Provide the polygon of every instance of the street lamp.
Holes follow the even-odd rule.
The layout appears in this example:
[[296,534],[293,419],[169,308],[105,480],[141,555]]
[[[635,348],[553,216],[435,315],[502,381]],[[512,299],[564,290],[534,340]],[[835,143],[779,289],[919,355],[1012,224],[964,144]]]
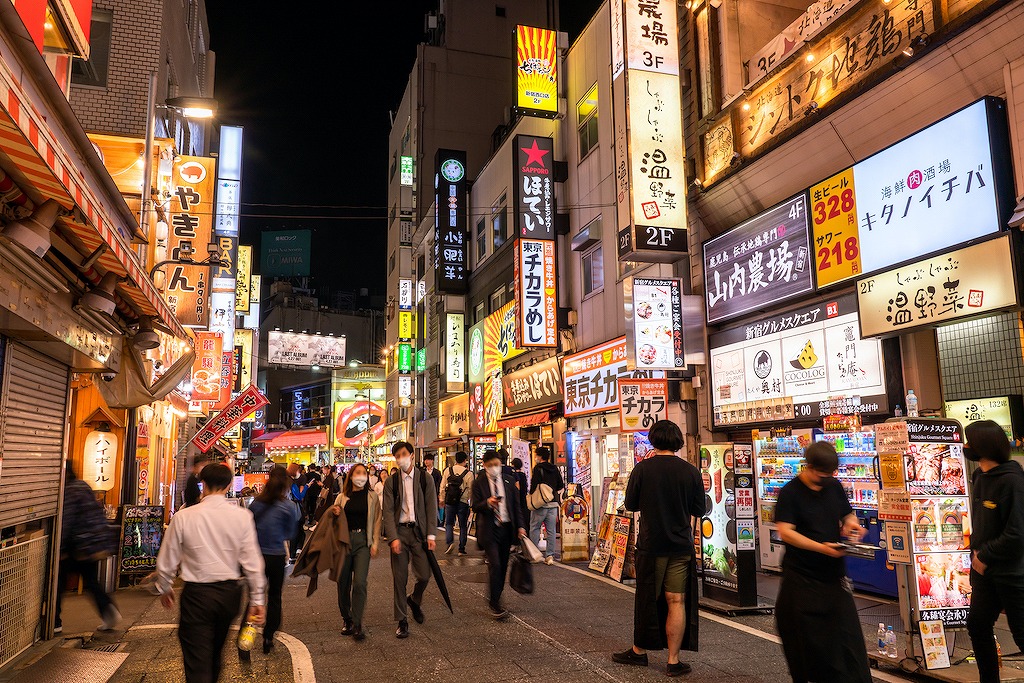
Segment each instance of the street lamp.
[[366,407],[366,428],[364,432],[364,450],[363,454],[364,460],[369,460],[370,452],[370,438],[372,427],[372,416],[370,392],[372,385],[368,384],[361,384],[357,386],[358,393],[355,394],[356,401],[361,400],[365,401]]
[[178,252],[179,258],[163,260],[154,265],[150,272],[150,280],[154,278],[156,271],[169,264],[175,264],[197,266],[216,266],[222,268],[230,268],[231,264],[229,261],[219,258],[220,248],[217,242],[210,242],[207,246],[208,257],[201,261],[195,261],[192,256],[195,252],[191,241],[183,240],[179,243]]

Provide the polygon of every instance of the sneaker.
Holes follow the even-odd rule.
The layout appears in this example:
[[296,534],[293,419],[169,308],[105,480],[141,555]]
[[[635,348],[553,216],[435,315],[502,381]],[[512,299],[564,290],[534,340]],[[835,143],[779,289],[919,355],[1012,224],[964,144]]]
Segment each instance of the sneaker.
[[455,543],[450,543],[445,553],[446,554],[450,554],[452,553],[454,548],[455,548]]
[[468,556],[468,553],[464,550],[459,550],[458,555],[460,557],[464,557]]
[[617,652],[612,654],[613,661],[620,664],[624,664],[648,667],[648,657],[646,653],[642,654],[637,654],[632,647],[623,652]]
[[110,631],[116,629],[120,623],[121,619],[121,615],[115,606],[111,604],[107,609],[105,614],[103,616],[103,622],[97,629],[101,631]]
[[667,666],[666,674],[670,677],[676,677],[688,674],[693,670],[689,664],[682,662],[678,662],[674,664],[670,663]]
[[497,606],[491,605],[489,608],[490,612],[490,616],[497,621],[503,620],[509,617],[509,612],[501,606]]
[[544,561],[546,565],[550,565],[549,566],[554,564],[554,557],[552,556],[547,556]]

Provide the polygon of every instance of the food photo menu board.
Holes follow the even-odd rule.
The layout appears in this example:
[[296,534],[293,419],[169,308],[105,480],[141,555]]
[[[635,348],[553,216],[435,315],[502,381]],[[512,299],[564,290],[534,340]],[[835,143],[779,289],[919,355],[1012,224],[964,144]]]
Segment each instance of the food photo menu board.
[[624,282],[627,316],[627,347],[637,369],[659,369],[666,370],[679,369],[685,367],[683,340],[682,284],[679,278],[629,278]]
[[734,450],[732,444],[710,444],[700,447],[701,473],[705,491],[705,515],[701,521],[704,579],[705,583],[732,591],[738,591],[734,475]]

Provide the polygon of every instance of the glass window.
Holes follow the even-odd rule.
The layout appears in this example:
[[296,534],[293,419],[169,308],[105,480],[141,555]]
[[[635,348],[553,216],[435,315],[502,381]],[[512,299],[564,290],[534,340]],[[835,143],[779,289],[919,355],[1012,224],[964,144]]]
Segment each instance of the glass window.
[[71,79],[73,84],[78,85],[100,87],[106,87],[107,82],[112,23],[112,12],[93,9],[90,28],[90,47],[88,60],[72,59],[72,72]]
[[490,312],[494,312],[501,308],[504,302],[505,291],[505,287],[501,286],[492,293],[490,297]]
[[476,238],[477,248],[477,261],[478,265],[486,257],[487,249],[487,219],[483,217],[477,222],[476,230],[477,232]]
[[495,251],[503,244],[509,236],[507,231],[509,230],[508,222],[506,217],[507,209],[507,194],[503,193],[498,201],[492,206],[491,215],[491,219],[493,239],[493,249]]
[[599,245],[582,254],[582,267],[583,289],[585,296],[599,290],[603,289],[604,281],[603,248]]
[[583,160],[598,143],[598,92],[596,83],[577,105],[577,115],[579,138],[579,159]]
[[485,302],[480,302],[475,309],[474,320],[474,324],[481,322],[487,316],[486,306]]

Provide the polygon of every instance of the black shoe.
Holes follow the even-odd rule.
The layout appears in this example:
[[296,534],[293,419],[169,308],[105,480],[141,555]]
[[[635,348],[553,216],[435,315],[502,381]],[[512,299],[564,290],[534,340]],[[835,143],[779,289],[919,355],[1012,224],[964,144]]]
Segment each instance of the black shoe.
[[410,607],[413,617],[418,624],[423,624],[425,620],[425,616],[419,604],[413,601],[412,596],[407,596],[407,605]]
[[688,674],[693,670],[690,665],[683,662],[679,662],[675,664],[668,663],[666,674],[670,677],[676,677]]
[[365,632],[362,630],[361,626],[356,626],[354,631],[352,635],[354,641],[358,641],[357,642],[365,640],[366,636]]
[[396,632],[396,638],[401,639],[408,638],[409,634],[408,621],[406,620],[401,620],[398,625]]
[[637,654],[632,648],[632,647],[623,652],[617,652],[612,654],[612,660],[616,663],[648,667],[648,657],[646,653],[642,654]]
[[274,643],[273,639],[264,639],[262,648],[264,656],[271,654],[274,648]]
[[355,632],[355,627],[353,621],[349,619],[344,619],[344,626],[341,632],[341,635],[346,636],[352,636]]
[[489,605],[490,612],[490,616],[497,621],[500,621],[506,619],[510,616],[510,613],[505,609],[499,605]]
[[465,557],[469,554],[463,549],[461,549],[460,551],[459,549],[458,556],[461,557]]

